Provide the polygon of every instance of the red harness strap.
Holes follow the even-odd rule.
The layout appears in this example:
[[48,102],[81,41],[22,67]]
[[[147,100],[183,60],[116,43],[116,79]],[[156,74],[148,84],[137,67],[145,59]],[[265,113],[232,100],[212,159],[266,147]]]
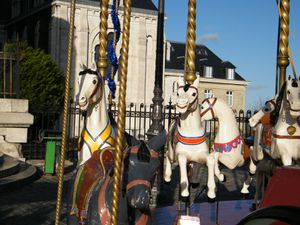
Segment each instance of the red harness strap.
[[209,107],[200,114],[200,117],[204,116],[208,111],[210,111],[212,115],[213,119],[215,119],[215,115],[214,112],[213,107],[217,100],[217,98],[214,98],[213,102],[211,103],[210,103],[208,98],[204,100],[201,104],[205,103],[203,102],[208,102],[209,106]]
[[187,137],[182,135],[178,132],[176,132],[176,135],[174,139],[175,144],[177,144],[179,142],[186,145],[198,145],[202,143],[206,140],[206,137],[204,133],[203,136],[193,137]]

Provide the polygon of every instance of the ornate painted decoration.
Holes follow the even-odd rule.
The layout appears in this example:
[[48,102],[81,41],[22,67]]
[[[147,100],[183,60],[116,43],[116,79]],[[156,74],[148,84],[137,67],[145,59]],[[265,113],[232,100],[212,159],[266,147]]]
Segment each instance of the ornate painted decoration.
[[240,134],[239,136],[238,134],[238,136],[231,141],[230,141],[226,143],[216,143],[215,141],[214,145],[214,149],[217,153],[218,152],[222,153],[227,152],[227,153],[232,151],[233,148],[237,148],[239,144],[243,143],[243,139]]

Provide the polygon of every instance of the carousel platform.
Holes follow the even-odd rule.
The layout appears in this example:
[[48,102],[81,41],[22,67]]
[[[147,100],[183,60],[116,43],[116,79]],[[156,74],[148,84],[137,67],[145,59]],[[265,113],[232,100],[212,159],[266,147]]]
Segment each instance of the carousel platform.
[[[232,201],[220,201],[217,206],[217,202],[211,203],[198,203],[192,204],[191,209],[191,215],[199,217],[201,225],[232,225],[237,224],[240,220],[251,212],[250,209],[254,200],[234,200]],[[156,208],[153,214],[153,225],[173,225],[175,220],[178,215],[183,214],[183,211],[179,211],[177,205],[166,207],[160,208]],[[217,208],[218,206],[218,215],[217,212]]]

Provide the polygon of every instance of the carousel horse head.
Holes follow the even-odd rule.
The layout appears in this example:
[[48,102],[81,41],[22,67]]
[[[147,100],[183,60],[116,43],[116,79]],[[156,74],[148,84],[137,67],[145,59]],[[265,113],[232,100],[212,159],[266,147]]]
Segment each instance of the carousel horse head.
[[198,89],[199,79],[197,76],[197,78],[193,83],[192,85],[188,84],[185,84],[184,80],[181,77],[178,82],[179,86],[177,93],[177,102],[176,107],[178,111],[180,114],[184,114],[190,111],[195,111],[198,105]]
[[215,119],[216,115],[216,113],[214,109],[214,106],[217,101],[217,98],[207,98],[206,100],[205,98],[201,104],[200,111],[201,121],[208,120],[210,120]]
[[81,65],[81,70],[79,73],[79,77],[78,81],[79,87],[79,91],[77,97],[77,101],[79,105],[81,111],[86,111],[89,106],[90,105],[102,99],[104,85],[104,81],[102,77],[97,71],[95,67],[91,69],[90,69],[83,65],[82,67]]
[[288,104],[288,108],[291,116],[295,118],[299,117],[300,115],[300,81],[292,78],[289,76],[287,81],[286,82],[286,87],[285,92],[286,96],[286,100]]
[[159,137],[155,137],[150,140],[147,144],[142,140],[137,146],[129,148],[127,155],[124,160],[124,173],[123,186],[126,191],[127,201],[130,208],[137,209],[141,211],[145,211],[149,209],[151,189],[152,183],[156,174],[156,173],[159,168],[161,161],[159,157],[159,151],[161,151],[165,141],[166,137],[166,132],[162,132],[164,133]]

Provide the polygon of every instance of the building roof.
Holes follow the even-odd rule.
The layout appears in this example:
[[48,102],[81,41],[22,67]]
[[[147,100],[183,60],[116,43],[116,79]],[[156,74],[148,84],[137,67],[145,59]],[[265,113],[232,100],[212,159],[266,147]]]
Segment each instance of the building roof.
[[[131,4],[132,8],[144,9],[149,10],[153,10],[157,11],[157,7],[155,5],[152,1],[153,0],[132,0]],[[99,3],[99,0],[88,0],[90,1],[94,1],[98,3]]]
[[154,10],[157,11],[157,7],[155,5],[152,1],[153,0],[132,0],[132,7],[137,8],[150,10]]
[[[203,45],[196,45],[196,58],[195,62],[196,66],[196,72],[199,72],[200,76],[203,77],[204,66],[209,66],[213,67],[213,78],[226,79],[226,68],[230,68],[234,69],[236,68],[231,62],[227,61],[223,61],[208,48]],[[171,70],[184,70],[185,52],[185,43],[181,43],[177,42],[169,41],[170,45],[170,60],[167,60],[167,56],[165,63],[165,68]],[[243,81],[246,80],[235,71],[235,80],[239,80]]]

